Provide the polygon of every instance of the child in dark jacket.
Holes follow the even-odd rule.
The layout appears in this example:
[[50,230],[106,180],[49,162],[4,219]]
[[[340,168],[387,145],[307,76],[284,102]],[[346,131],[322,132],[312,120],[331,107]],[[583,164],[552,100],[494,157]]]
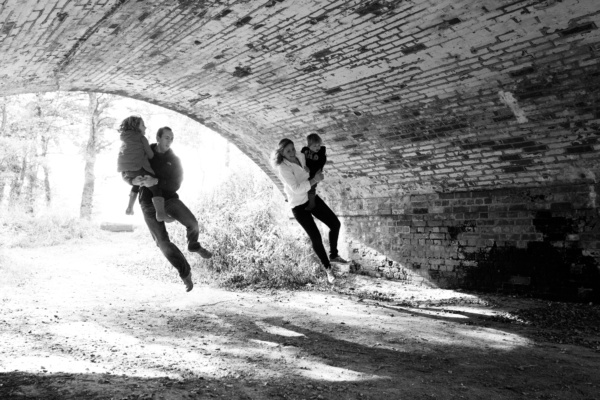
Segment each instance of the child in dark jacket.
[[[309,170],[309,179],[313,178],[317,172],[323,168],[327,160],[326,153],[326,147],[322,145],[322,140],[318,134],[314,133],[307,136],[307,146],[303,147],[301,151],[305,156],[306,160],[306,165]],[[308,192],[309,203],[305,209],[311,211],[315,206],[315,200],[317,184],[314,184]]]
[[[122,121],[119,129],[120,137],[122,144],[119,153],[117,163],[117,171],[121,173],[124,180],[132,185],[129,197],[129,203],[125,214],[133,215],[133,206],[139,191],[139,187],[131,183],[135,177],[149,175],[154,177],[154,171],[150,165],[149,160],[153,158],[154,154],[145,135],[146,128],[143,119],[138,116],[131,116]],[[148,188],[152,193],[152,198],[156,211],[156,218],[158,221],[171,222],[174,220],[166,214],[161,190],[156,185]]]

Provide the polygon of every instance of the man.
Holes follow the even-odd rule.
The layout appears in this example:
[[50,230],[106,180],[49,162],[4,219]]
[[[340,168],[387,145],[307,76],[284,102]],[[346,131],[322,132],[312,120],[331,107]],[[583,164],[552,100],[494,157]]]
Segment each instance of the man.
[[134,178],[132,184],[141,186],[139,200],[145,221],[157,245],[165,257],[177,270],[185,285],[188,292],[192,290],[193,286],[190,266],[185,257],[178,247],[171,242],[164,222],[159,222],[156,218],[156,212],[152,200],[152,194],[148,186],[158,185],[162,192],[164,199],[164,205],[166,213],[186,227],[187,234],[188,251],[197,253],[204,258],[212,258],[212,253],[202,247],[198,241],[199,233],[199,227],[197,219],[184,203],[180,200],[177,191],[180,187],[183,179],[183,170],[179,159],[170,148],[175,137],[170,127],[163,127],[158,130],[156,139],[157,143],[150,145],[155,156],[149,161],[157,179],[149,176]]

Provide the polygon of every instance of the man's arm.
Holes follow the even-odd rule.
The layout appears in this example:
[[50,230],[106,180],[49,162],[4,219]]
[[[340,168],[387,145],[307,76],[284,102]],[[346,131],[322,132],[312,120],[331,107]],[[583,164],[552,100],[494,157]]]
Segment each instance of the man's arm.
[[150,176],[138,176],[132,179],[130,184],[137,186],[144,187],[148,187],[156,185],[158,183],[158,179]]

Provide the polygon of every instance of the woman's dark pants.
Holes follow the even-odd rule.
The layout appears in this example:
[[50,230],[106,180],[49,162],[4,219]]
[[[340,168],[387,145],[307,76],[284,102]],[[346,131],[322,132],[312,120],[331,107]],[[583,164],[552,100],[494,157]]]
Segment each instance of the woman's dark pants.
[[291,210],[295,218],[307,233],[312,243],[313,248],[316,254],[325,268],[330,267],[330,262],[323,244],[322,238],[313,216],[325,224],[329,229],[330,258],[338,257],[338,252],[337,245],[341,224],[339,220],[335,214],[317,194],[315,201],[315,207],[309,211],[305,210],[307,203],[295,207]]

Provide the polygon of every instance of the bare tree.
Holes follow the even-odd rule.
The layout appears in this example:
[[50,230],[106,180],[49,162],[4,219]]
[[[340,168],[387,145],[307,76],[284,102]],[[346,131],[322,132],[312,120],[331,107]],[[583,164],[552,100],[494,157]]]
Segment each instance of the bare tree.
[[[5,174],[7,167],[3,156],[0,159],[0,203],[2,203],[4,196],[4,192],[6,183],[6,179]],[[0,139],[5,135],[6,123],[7,119],[6,108],[6,102],[5,98],[0,98],[1,119],[0,124]]]
[[[11,194],[10,199],[11,205],[17,205],[25,207],[29,212],[33,212],[39,198],[45,198],[47,203],[51,201],[50,180],[50,172],[46,158],[48,153],[49,143],[57,138],[57,133],[62,131],[73,115],[64,111],[73,108],[65,103],[76,101],[73,95],[63,96],[59,94],[48,94],[38,93],[33,98],[27,95],[10,97],[11,112],[7,112],[8,117],[5,123],[4,137],[8,140],[3,146],[9,146],[9,150],[5,151],[4,158],[11,164],[11,171],[7,174],[12,181],[10,190]],[[40,185],[39,173],[41,168],[44,173],[44,185]],[[44,190],[45,196],[41,197],[39,191]]]
[[1,119],[0,124],[0,136],[3,136],[6,128],[7,117],[6,108],[6,102],[5,98],[1,98],[3,99],[0,99]]
[[88,106],[88,119],[89,135],[84,155],[85,159],[84,180],[84,184],[80,209],[80,218],[85,219],[90,219],[93,211],[93,203],[95,184],[95,166],[97,153],[98,154],[111,143],[104,139],[103,133],[106,128],[112,126],[115,121],[111,118],[104,115],[106,110],[110,105],[114,96],[89,92],[88,97],[89,101]]
[[43,166],[44,174],[44,188],[45,200],[47,205],[51,203],[52,199],[52,195],[50,181],[50,170],[48,164],[45,160],[48,153],[50,138],[49,136],[44,135],[41,140],[41,156],[44,160]]

